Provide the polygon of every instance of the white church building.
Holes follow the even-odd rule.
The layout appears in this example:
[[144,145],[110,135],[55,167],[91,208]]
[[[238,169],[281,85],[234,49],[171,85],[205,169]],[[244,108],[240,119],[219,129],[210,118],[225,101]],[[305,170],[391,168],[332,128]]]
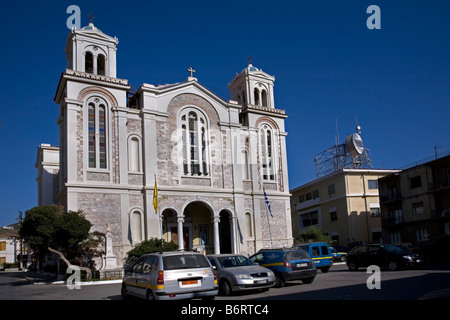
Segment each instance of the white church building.
[[[59,106],[59,147],[43,144],[39,146],[37,160],[39,205],[55,203],[63,205],[66,210],[82,210],[93,225],[92,229],[111,235],[112,250],[117,266],[121,266],[126,253],[143,239],[160,238],[177,243],[181,249],[212,253],[240,253],[249,255],[262,248],[288,246],[293,244],[287,163],[285,121],[287,114],[275,106],[273,89],[275,78],[250,64],[228,83],[231,99],[226,102],[197,81],[190,67],[190,76],[183,82],[167,85],[153,85],[144,83],[133,93],[126,79],[117,78],[116,59],[118,40],[103,33],[91,22],[87,27],[70,30],[65,49],[68,67],[61,75],[54,100]],[[155,179],[157,183],[158,211],[153,206]],[[271,213],[266,204],[265,192],[270,203]]]

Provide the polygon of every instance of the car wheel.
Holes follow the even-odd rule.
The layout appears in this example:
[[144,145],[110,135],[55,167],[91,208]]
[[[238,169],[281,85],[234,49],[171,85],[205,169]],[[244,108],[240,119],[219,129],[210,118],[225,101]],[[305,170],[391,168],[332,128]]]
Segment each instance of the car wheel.
[[227,296],[231,294],[232,290],[231,291],[231,286],[227,280],[222,280],[220,284],[220,290],[221,294]]
[[153,292],[150,290],[148,290],[146,296],[147,300],[155,300],[155,298]]
[[130,297],[127,290],[125,283],[123,283],[121,289],[121,295],[124,300],[128,300]]
[[348,269],[351,271],[355,271],[359,268],[358,267],[355,263],[351,262],[347,262]]
[[310,284],[314,281],[315,277],[311,277],[313,278],[302,279],[302,282],[305,284]]
[[388,268],[388,270],[393,271],[399,270],[398,269],[399,267],[397,262],[392,260],[390,261],[389,261],[387,266]]
[[321,272],[323,273],[327,273],[329,271],[330,267],[323,267],[325,268],[321,268]]
[[276,280],[275,279],[275,284],[274,286],[278,288],[280,288],[284,286],[285,284],[285,282],[283,278],[280,274],[275,274]]
[[344,255],[343,254],[340,258],[341,263],[342,262],[345,262],[347,259],[348,258]]

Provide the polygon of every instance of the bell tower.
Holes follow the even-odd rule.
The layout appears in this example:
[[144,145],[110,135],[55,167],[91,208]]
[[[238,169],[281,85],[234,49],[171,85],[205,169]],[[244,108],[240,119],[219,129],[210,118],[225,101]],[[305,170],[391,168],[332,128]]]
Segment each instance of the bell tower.
[[95,26],[91,19],[89,25],[84,27],[81,29],[72,29],[67,39],[65,50],[67,61],[67,68],[74,71],[90,73],[97,75],[116,78],[117,74],[116,69],[116,53],[118,41],[116,37],[113,38],[105,34]]
[[237,101],[239,105],[245,106],[252,105],[252,106],[268,108],[275,108],[273,93],[273,89],[275,77],[270,75],[255,67],[254,67],[249,59],[248,66],[235,76],[228,86],[230,91],[231,99]]

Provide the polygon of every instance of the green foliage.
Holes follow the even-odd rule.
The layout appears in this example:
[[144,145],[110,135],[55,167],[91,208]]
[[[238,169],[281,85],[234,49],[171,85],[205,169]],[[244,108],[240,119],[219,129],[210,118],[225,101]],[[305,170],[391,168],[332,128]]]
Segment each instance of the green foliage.
[[55,222],[57,219],[59,207],[53,206],[42,206],[40,207],[35,207],[26,211],[26,215],[22,223],[22,225],[19,231],[20,236],[27,242],[29,246],[40,253],[45,252],[47,247],[55,245],[53,237],[56,231],[56,226]]
[[170,251],[174,251],[178,250],[178,245],[173,242],[174,241],[166,242],[163,240],[156,238],[151,238],[151,239],[143,241],[137,245],[131,250],[127,254],[126,263],[132,262],[144,254],[154,252]]
[[47,247],[58,249],[66,253],[66,257],[70,260],[79,255],[79,243],[88,238],[91,224],[84,216],[81,212],[76,212],[72,211],[64,212],[61,207],[55,206],[39,206],[26,211],[19,233],[28,245],[39,253],[40,256],[47,252]]
[[295,244],[299,243],[318,242],[323,242],[330,243],[330,239],[329,236],[326,236],[322,234],[321,230],[313,226],[312,226],[308,228],[308,229],[304,231],[295,239]]

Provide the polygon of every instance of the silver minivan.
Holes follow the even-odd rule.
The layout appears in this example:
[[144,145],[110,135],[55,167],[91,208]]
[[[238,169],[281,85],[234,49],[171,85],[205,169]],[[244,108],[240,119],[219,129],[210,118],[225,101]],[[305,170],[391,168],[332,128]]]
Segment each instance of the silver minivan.
[[199,298],[206,299],[214,299],[218,292],[218,288],[216,275],[209,262],[203,254],[194,252],[180,252],[168,252],[152,253],[144,255],[138,259],[130,269],[126,271],[122,284],[121,295],[125,299],[130,296],[134,296],[150,300],[170,300]]

